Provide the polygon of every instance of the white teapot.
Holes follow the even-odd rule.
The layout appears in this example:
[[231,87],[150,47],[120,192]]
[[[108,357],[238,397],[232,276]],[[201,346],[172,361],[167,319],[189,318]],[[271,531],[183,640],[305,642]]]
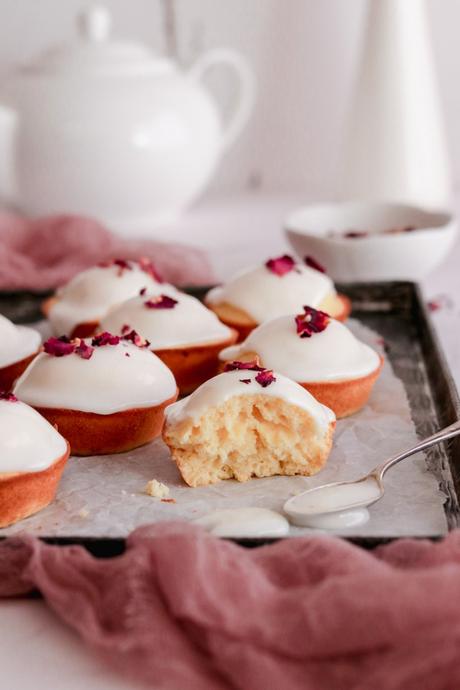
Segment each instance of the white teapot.
[[[142,44],[109,40],[110,16],[105,8],[95,6],[80,16],[80,34],[78,40],[48,51],[35,63],[14,73],[6,85],[0,110],[0,197],[29,216],[62,212],[82,214],[97,218],[119,232],[147,233],[154,227],[171,221],[205,189],[221,156],[234,141],[247,121],[254,99],[253,75],[245,60],[237,54],[223,49],[207,52],[186,72],[167,59],[156,57]],[[214,102],[200,80],[215,65],[231,68],[239,80],[239,100],[228,123],[224,125]]]

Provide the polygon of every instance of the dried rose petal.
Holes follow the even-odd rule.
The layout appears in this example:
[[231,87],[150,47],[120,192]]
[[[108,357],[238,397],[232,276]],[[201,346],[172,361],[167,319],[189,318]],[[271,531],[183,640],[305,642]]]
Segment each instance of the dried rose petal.
[[129,324],[125,324],[122,326],[121,333],[123,335],[124,335],[128,333],[132,330],[130,325]]
[[428,301],[427,304],[429,311],[434,312],[438,311],[442,309],[452,309],[454,305],[452,299],[448,295],[442,294]]
[[344,233],[343,232],[343,237],[349,239],[366,238],[369,234],[369,233],[365,231],[357,231],[351,230]]
[[91,345],[94,347],[99,347],[109,345],[117,345],[120,341],[120,337],[112,334],[106,331],[96,335],[92,340]]
[[150,346],[150,342],[137,333],[133,328],[130,332],[123,331],[122,340],[128,341],[141,348]]
[[18,399],[14,394],[10,392],[0,391],[0,400],[2,400],[10,402],[16,402],[19,400]]
[[169,296],[161,294],[160,296],[151,298],[144,303],[145,306],[150,309],[171,309],[175,307],[178,301]]
[[256,375],[255,380],[264,388],[276,381],[276,377],[273,375],[273,371],[265,369]]
[[284,255],[273,259],[269,259],[265,264],[266,268],[268,269],[280,277],[293,270],[295,266],[295,261],[290,255]]
[[159,283],[163,283],[164,281],[162,277],[158,272],[153,263],[148,257],[141,257],[139,260],[139,267],[146,273],[152,277],[155,281]]
[[251,379],[239,379],[239,381],[245,384],[247,384],[251,383]]
[[87,344],[84,340],[80,340],[80,342],[76,346],[75,353],[83,359],[88,360],[93,356],[94,348]]
[[146,294],[147,290],[147,289],[148,288],[144,287],[139,291],[139,295],[142,296],[144,296]]
[[431,300],[426,303],[430,312],[435,312],[441,309],[442,307],[441,303],[437,300]]
[[115,265],[119,267],[122,271],[125,270],[132,270],[132,266],[131,265],[127,260],[123,259],[114,259],[113,261],[113,265]]
[[322,273],[326,273],[326,271],[324,267],[314,259],[314,257],[308,255],[304,257],[304,263],[309,267]]
[[301,338],[310,337],[312,334],[324,331],[327,327],[330,321],[330,317],[327,313],[304,305],[304,313],[295,316],[295,320],[297,332]]
[[229,372],[237,370],[244,370],[257,371],[259,372],[264,371],[264,367],[259,366],[258,360],[253,360],[248,362],[234,361],[226,363],[224,368],[224,372]]
[[114,266],[118,267],[119,269],[118,275],[121,276],[125,270],[132,270],[132,266],[130,262],[124,259],[114,258],[116,259],[112,259],[105,261],[100,261],[97,265],[102,268],[106,268]]
[[66,356],[72,354],[75,350],[76,346],[74,342],[70,340],[67,336],[62,336],[58,338],[52,337],[43,343],[43,348],[44,352],[52,356],[59,357]]

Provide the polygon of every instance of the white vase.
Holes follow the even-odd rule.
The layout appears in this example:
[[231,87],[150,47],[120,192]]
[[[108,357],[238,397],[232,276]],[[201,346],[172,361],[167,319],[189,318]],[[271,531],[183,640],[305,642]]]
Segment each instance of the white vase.
[[395,201],[413,203],[431,207],[442,207],[450,204],[451,184],[442,117],[425,4],[424,0],[369,0],[368,16],[359,72],[352,104],[345,148],[344,164],[339,183],[339,192],[342,199],[358,199],[370,201]]

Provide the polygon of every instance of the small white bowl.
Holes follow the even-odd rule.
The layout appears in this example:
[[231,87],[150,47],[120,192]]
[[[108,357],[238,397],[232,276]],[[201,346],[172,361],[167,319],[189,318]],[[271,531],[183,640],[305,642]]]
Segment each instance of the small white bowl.
[[[419,207],[400,204],[386,203],[346,202],[342,203],[318,204],[298,208],[289,215],[284,224],[288,240],[299,256],[310,255],[325,267],[329,275],[337,282],[399,280],[419,281],[443,261],[454,243],[457,232],[457,221],[451,213],[425,210]],[[381,234],[384,229],[415,227],[413,231],[388,234]],[[365,237],[347,238],[340,235],[350,231],[363,231],[367,233]]]

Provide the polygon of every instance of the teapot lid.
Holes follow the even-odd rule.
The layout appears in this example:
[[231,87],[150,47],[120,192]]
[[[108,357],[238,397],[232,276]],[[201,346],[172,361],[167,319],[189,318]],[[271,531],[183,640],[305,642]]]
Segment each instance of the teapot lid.
[[128,75],[133,76],[150,74],[167,71],[173,67],[173,63],[165,58],[159,58],[144,44],[136,42],[110,40],[111,14],[104,6],[96,5],[84,11],[77,18],[79,36],[77,40],[57,46],[44,52],[35,63],[29,66],[26,71],[36,74],[63,76],[70,73],[88,76],[124,76]]

